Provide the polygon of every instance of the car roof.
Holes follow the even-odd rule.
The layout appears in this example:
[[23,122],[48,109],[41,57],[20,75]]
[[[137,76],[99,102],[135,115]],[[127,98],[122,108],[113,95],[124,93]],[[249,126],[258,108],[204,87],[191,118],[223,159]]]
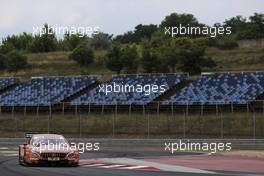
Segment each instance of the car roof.
[[61,137],[65,138],[61,135],[55,134],[33,134],[32,139],[33,137],[37,137],[50,138],[63,138]]

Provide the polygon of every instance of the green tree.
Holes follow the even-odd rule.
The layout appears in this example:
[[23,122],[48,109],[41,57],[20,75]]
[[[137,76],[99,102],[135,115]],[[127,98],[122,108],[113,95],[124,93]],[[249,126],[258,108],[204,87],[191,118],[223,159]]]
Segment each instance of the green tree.
[[249,23],[248,28],[250,29],[248,29],[250,34],[253,34],[252,38],[259,39],[264,37],[264,14],[262,13],[263,14],[258,13],[254,13],[254,15],[249,17],[250,22]]
[[4,54],[6,54],[12,51],[13,50],[15,50],[15,48],[13,44],[9,42],[7,42],[3,43],[0,47],[0,52]]
[[140,24],[135,27],[134,31],[130,31],[122,35],[117,36],[114,40],[123,43],[138,43],[143,39],[145,38],[149,40],[152,36],[158,29],[157,25],[152,24],[148,25],[144,25]]
[[87,46],[87,44],[83,43],[73,50],[73,52],[69,55],[69,59],[75,60],[78,63],[82,66],[86,66],[92,63],[93,63],[94,59],[94,53],[92,49]]
[[23,34],[17,35],[8,36],[2,40],[1,52],[5,54],[6,54],[11,51],[15,49],[16,50],[27,50],[29,46],[33,39],[32,35],[28,34],[24,32]]
[[48,24],[45,24],[43,28],[41,33],[35,36],[32,42],[29,47],[29,50],[32,52],[49,52],[56,51],[58,46],[58,42],[55,35],[54,31],[50,28]]
[[123,49],[122,50],[122,54],[121,58],[123,65],[123,69],[128,73],[135,73],[137,71],[138,63],[138,59],[139,57],[138,52],[136,46],[132,45],[132,46],[127,45],[129,46],[127,46]]
[[254,15],[250,16],[247,21],[247,18],[241,16],[237,16],[225,21],[224,24],[224,26],[228,26],[232,27],[232,32],[236,39],[259,39],[264,37],[264,14],[262,13],[254,13]]
[[112,35],[110,35],[106,33],[99,32],[98,34],[93,34],[91,39],[91,43],[90,44],[92,48],[97,49],[107,49],[111,46],[112,40]]
[[105,59],[105,63],[107,68],[112,71],[117,72],[115,73],[120,74],[122,69],[123,69],[123,65],[122,54],[121,47],[118,45],[114,45],[108,52]]
[[176,45],[179,49],[179,51],[178,55],[180,59],[179,62],[179,69],[184,72],[188,72],[191,74],[199,74],[202,70],[203,67],[215,67],[216,65],[216,63],[210,58],[204,56],[206,47],[205,45],[200,43],[201,42],[196,42],[193,40],[185,38],[179,38],[178,41],[176,39],[175,43],[175,47]]
[[189,26],[187,25],[194,26],[198,26],[202,24],[199,24],[198,20],[191,14],[185,14],[185,13],[183,14],[173,13],[165,17],[165,19],[161,22],[160,27],[165,28],[163,27],[168,27],[179,26],[181,24],[183,26]]
[[247,24],[246,20],[248,20],[245,17],[241,16],[235,16],[237,17],[233,17],[225,21],[224,24],[225,27],[231,27],[232,31],[232,33],[236,33],[242,30],[243,30],[243,29]]
[[81,34],[72,34],[66,33],[64,36],[64,37],[61,43],[62,43],[62,46],[63,50],[71,51],[76,48],[80,45],[84,43],[88,44],[89,42],[89,37],[85,36],[84,36]]
[[7,57],[4,55],[0,53],[0,70],[5,70],[6,69]]
[[166,72],[166,68],[165,65],[168,65],[164,62],[162,62],[161,58],[158,53],[155,49],[144,48],[142,51],[141,64],[144,71],[144,72],[148,73],[159,72]]
[[179,49],[173,46],[167,47],[168,46],[163,46],[159,48],[160,57],[159,55],[159,57],[162,62],[163,60],[163,63],[166,63],[167,67],[165,71],[166,72],[170,71],[171,72],[176,72],[176,66],[179,62],[181,56],[179,54]]
[[[205,41],[200,38],[195,39],[191,39],[186,37],[182,37],[180,38],[176,38],[172,39],[169,45],[165,45],[161,46],[158,48],[159,58],[158,60],[152,59],[148,59],[149,63],[150,64],[151,64],[151,60],[153,60],[158,64],[161,66],[159,70],[167,71],[165,70],[175,72],[177,68],[178,69],[184,72],[188,72],[191,74],[196,74],[201,72],[203,67],[212,67],[216,66],[215,62],[210,58],[204,56],[206,45],[206,41]],[[166,63],[167,67],[163,66],[163,63]]]
[[17,51],[14,50],[7,54],[7,67],[8,71],[16,72],[15,73],[16,76],[17,71],[23,69],[27,68],[28,67],[27,58],[27,57],[22,55]]

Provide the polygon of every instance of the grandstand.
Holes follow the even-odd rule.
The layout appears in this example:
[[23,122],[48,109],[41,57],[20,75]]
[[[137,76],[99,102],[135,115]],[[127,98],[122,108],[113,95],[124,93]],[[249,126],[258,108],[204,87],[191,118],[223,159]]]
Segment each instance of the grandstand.
[[119,84],[125,85],[126,84],[134,86],[139,85],[145,86],[146,85],[156,85],[158,86],[165,85],[165,91],[167,91],[187,78],[189,76],[186,74],[141,74],[137,75],[127,75],[115,76],[109,81],[100,85],[93,89],[89,92],[77,98],[70,103],[76,105],[86,105],[90,104],[95,105],[117,105],[115,104],[124,105],[146,105],[162,94],[161,92],[152,92],[148,95],[145,94],[145,92],[135,92],[137,91],[131,92],[110,92],[108,95],[104,92],[100,92],[100,86],[103,86],[103,84],[114,85],[114,83]]
[[[189,79],[188,74],[184,73],[180,74],[145,74],[119,75],[113,76],[111,80],[99,83],[96,76],[55,77],[45,77],[33,78],[27,82],[18,85],[18,79],[12,78],[4,78],[0,79],[0,107],[21,106],[46,106],[64,103],[71,106],[83,106],[92,105],[96,106],[113,105],[134,105],[147,106],[156,101],[160,101],[162,105],[166,106],[171,104],[176,105],[221,105],[238,104],[243,105],[256,100],[264,94],[264,72],[240,72],[238,73],[221,73],[203,74],[193,81]],[[98,90],[104,85],[114,85],[114,83],[122,85],[126,84],[135,86],[138,85],[150,85],[165,86],[165,92],[151,92],[147,95],[143,92],[110,92],[107,94]]]
[[1,106],[38,106],[36,105],[45,106],[57,103],[69,97],[74,95],[82,90],[86,88],[90,85],[96,83],[96,78],[94,77],[80,76],[82,77],[48,77],[32,78],[31,80],[24,84],[19,85],[13,89],[4,93],[0,95],[0,102]]
[[188,105],[203,104],[211,105],[216,104],[245,104],[248,102],[256,100],[258,96],[264,93],[264,72],[242,72],[240,73],[227,73],[207,74],[201,75],[198,79],[191,83],[186,87],[185,87],[180,91],[171,96],[171,97],[162,103],[165,104],[173,103],[177,105],[183,105],[190,104]]

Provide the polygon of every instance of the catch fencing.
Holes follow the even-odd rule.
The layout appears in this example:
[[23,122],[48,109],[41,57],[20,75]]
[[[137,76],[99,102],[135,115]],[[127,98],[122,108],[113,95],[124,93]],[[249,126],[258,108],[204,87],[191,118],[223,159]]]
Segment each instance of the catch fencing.
[[245,102],[241,104],[229,102],[224,103],[214,102],[207,103],[195,102],[175,102],[171,103],[155,102],[140,105],[128,104],[96,105],[87,103],[82,105],[65,103],[60,103],[47,106],[40,105],[36,106],[24,105],[26,106],[0,106],[0,137],[23,137],[25,132],[50,133],[58,133],[63,134],[68,137],[81,138],[90,138],[94,137],[111,138],[137,138],[142,139],[167,138],[167,139],[180,138],[185,139],[190,138],[227,139],[262,139],[264,135],[264,101],[255,101],[253,102]]

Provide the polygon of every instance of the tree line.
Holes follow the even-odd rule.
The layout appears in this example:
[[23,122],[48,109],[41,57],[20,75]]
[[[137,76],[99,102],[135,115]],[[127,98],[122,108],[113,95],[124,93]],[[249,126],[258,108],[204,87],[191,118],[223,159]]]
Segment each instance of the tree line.
[[[168,37],[164,33],[164,27],[169,26],[187,25],[194,26],[207,26],[198,21],[192,14],[184,14],[172,13],[164,18],[159,25],[152,24],[146,25],[140,24],[136,26],[134,30],[125,33],[114,37],[106,33],[100,32],[91,36],[81,36],[77,34],[70,35],[66,33],[62,38],[58,38],[53,31],[39,35],[35,35],[24,33],[17,35],[8,36],[2,40],[0,48],[0,70],[16,71],[28,67],[27,58],[22,54],[27,53],[35,53],[59,51],[70,51],[69,59],[72,59],[82,66],[88,66],[96,60],[95,52],[103,50],[107,51],[103,58],[103,63],[108,69],[117,73],[156,72],[174,72],[178,71],[189,72],[194,75],[201,72],[203,68],[207,67],[211,68],[217,65],[212,59],[205,56],[205,51],[207,47],[216,47],[220,49],[232,49],[238,46],[237,40],[246,39],[259,39],[264,38],[264,14],[260,14],[256,13],[248,18],[241,16],[237,16],[229,19],[221,23],[215,23],[214,26],[231,27],[232,31],[231,36],[218,36],[214,38],[207,36],[191,35],[193,36],[179,36],[175,38]],[[50,30],[45,23],[43,30]]]

